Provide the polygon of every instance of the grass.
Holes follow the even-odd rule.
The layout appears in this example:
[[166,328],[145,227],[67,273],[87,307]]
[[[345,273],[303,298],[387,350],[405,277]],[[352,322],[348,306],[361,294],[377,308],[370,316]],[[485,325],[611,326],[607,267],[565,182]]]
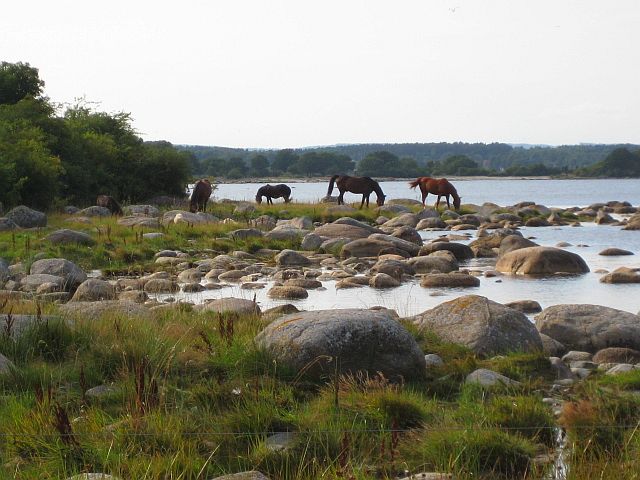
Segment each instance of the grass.
[[[150,318],[129,318],[112,314],[69,321],[54,318],[56,305],[14,300],[0,303],[0,313],[28,313],[42,317],[19,334],[8,335],[0,324],[0,350],[17,368],[0,377],[0,478],[41,479],[65,478],[81,472],[105,472],[121,478],[162,479],[201,479],[256,468],[274,479],[389,479],[407,470],[448,472],[460,479],[544,478],[546,469],[532,461],[537,454],[552,451],[557,427],[567,430],[571,478],[612,478],[616,469],[622,473],[615,478],[634,478],[631,472],[640,471],[639,442],[636,427],[640,418],[640,401],[627,391],[638,389],[640,377],[634,372],[614,377],[597,374],[564,394],[567,402],[559,422],[542,401],[554,377],[545,355],[514,353],[488,359],[478,358],[469,349],[443,341],[434,334],[405,324],[425,353],[438,353],[445,365],[430,369],[424,381],[395,385],[380,375],[335,377],[328,383],[309,383],[255,346],[253,339],[266,322],[256,315],[222,317],[182,309],[156,313]],[[23,261],[26,270],[40,256],[69,258],[86,270],[101,269],[106,273],[151,272],[159,269],[153,255],[164,248],[187,252],[187,261],[237,250],[254,253],[262,249],[299,248],[299,241],[274,241],[262,238],[239,240],[228,237],[230,231],[250,225],[250,220],[266,213],[279,220],[306,215],[314,221],[332,220],[344,214],[330,212],[325,205],[293,204],[260,207],[240,217],[233,214],[234,204],[214,204],[211,212],[221,218],[234,217],[236,222],[200,226],[178,225],[162,228],[163,238],[142,241],[143,229],[124,227],[111,218],[69,224],[63,215],[51,215],[46,229],[0,233],[0,250],[13,263]],[[520,387],[485,389],[464,383],[466,376],[477,368],[491,368],[523,383]],[[63,226],[88,231],[97,242],[93,247],[51,245],[45,238],[48,233]],[[290,447],[280,450],[271,448],[267,439],[275,432],[293,432]],[[378,215],[373,208],[349,215],[371,223]],[[90,388],[108,385],[110,392],[96,398],[86,394]]]

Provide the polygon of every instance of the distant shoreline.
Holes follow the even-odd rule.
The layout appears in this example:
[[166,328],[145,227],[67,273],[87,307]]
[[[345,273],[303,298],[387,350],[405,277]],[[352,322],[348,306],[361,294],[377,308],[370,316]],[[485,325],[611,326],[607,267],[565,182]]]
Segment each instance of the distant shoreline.
[[[214,177],[214,183],[221,184],[268,183],[274,184],[283,183],[320,183],[329,181],[328,177],[308,177],[303,178],[297,177],[264,177],[262,178],[226,179],[216,180]],[[535,176],[531,177],[515,176],[504,177],[488,176],[447,176],[447,178],[453,181],[486,180],[546,180],[561,179],[548,176]],[[417,177],[396,178],[395,177],[374,177],[377,182],[408,182],[413,180]],[[579,179],[582,177],[564,177],[560,180]]]

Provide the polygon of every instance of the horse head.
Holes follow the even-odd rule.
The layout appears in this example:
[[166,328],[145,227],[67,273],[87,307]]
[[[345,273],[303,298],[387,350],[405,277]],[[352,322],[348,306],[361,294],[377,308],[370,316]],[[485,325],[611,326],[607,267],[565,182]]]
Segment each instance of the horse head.
[[197,206],[197,202],[192,200],[190,203],[189,211],[192,213],[196,213],[198,208]]
[[290,197],[284,197],[285,204],[286,203],[290,203],[292,200],[292,198]]
[[261,204],[262,202],[262,196],[261,194],[257,194],[255,198],[255,200],[257,204]]
[[461,203],[461,198],[463,198],[458,196],[456,197],[455,197],[453,202],[455,210],[459,210]]
[[377,205],[379,206],[383,206],[385,201],[386,196],[385,195],[381,195],[377,197]]

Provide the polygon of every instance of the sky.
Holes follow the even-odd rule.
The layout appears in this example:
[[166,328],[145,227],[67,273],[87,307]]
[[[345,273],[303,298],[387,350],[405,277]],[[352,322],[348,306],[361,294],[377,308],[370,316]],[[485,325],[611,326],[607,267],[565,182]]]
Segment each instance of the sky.
[[57,0],[25,0],[4,3],[0,20],[0,61],[26,62],[39,69],[48,97],[57,102],[73,104],[80,96],[107,112],[130,112],[136,129],[145,140],[167,140],[175,144],[212,145],[251,148],[279,148],[355,143],[450,142],[495,142],[542,144],[613,143],[640,143],[640,2],[636,0],[408,0],[246,0],[216,1],[112,0],[108,2]]

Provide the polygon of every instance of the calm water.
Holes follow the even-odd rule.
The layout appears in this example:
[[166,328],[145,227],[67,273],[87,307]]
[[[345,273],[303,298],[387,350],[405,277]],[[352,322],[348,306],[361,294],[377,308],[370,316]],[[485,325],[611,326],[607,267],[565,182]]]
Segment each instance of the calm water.
[[[480,179],[482,180],[456,180],[454,183],[464,203],[481,204],[485,202],[492,202],[502,206],[511,205],[523,201],[533,201],[539,204],[558,207],[585,206],[593,203],[613,200],[628,201],[635,205],[640,205],[640,179],[546,180]],[[219,184],[214,193],[214,198],[253,201],[258,188],[265,184],[247,183],[245,184]],[[300,183],[289,182],[294,201],[307,202],[316,202],[327,194],[328,182]],[[388,199],[397,198],[412,198],[420,201],[420,192],[409,188],[406,181],[380,182],[381,187]],[[344,198],[348,202],[360,201],[361,196],[347,193]],[[428,204],[435,203],[435,197],[430,195],[427,199]],[[334,188],[334,196],[339,193]]]
[[[378,290],[367,287],[335,290],[335,281],[323,281],[324,290],[309,290],[309,298],[298,301],[285,301],[268,299],[267,292],[274,282],[269,282],[265,290],[241,290],[237,284],[221,290],[190,294],[179,293],[173,297],[198,303],[210,298],[218,298],[231,296],[251,299],[255,293],[262,309],[286,303],[294,303],[298,308],[309,310],[340,308],[366,308],[377,305],[395,309],[402,316],[416,314],[461,295],[472,294],[482,295],[501,303],[523,299],[537,300],[543,307],[566,303],[587,303],[603,305],[635,313],[640,310],[640,284],[614,285],[599,283],[602,274],[594,272],[599,269],[611,270],[620,266],[640,268],[640,231],[623,231],[620,227],[602,226],[587,223],[580,227],[569,227],[523,228],[522,233],[542,245],[554,246],[561,241],[572,243],[566,249],[582,256],[592,271],[586,275],[540,278],[506,275],[490,278],[480,277],[480,287],[461,289],[427,289],[420,286],[418,279],[392,289]],[[472,259],[460,267],[478,270],[491,270],[495,264],[495,259]],[[598,252],[605,248],[615,246],[634,251],[635,256],[611,257],[599,256]],[[435,238],[445,232],[422,232],[424,239]],[[161,300],[169,295],[160,295]]]

